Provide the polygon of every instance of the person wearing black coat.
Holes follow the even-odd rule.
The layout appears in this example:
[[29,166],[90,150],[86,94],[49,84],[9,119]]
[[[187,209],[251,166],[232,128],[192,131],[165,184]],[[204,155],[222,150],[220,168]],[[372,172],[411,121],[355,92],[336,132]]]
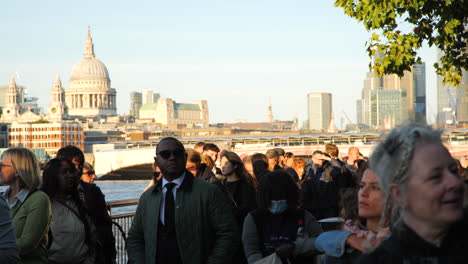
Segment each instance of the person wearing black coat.
[[[256,200],[256,191],[254,181],[246,171],[242,162],[238,155],[233,152],[226,152],[221,159],[221,169],[224,179],[220,182],[216,183],[224,192],[231,203],[232,207],[233,213],[237,221],[238,226],[242,229],[244,220],[248,213],[257,207]],[[248,263],[242,248],[236,255],[232,263]]]
[[394,263],[467,263],[468,257],[468,243],[466,242],[468,237],[468,215],[466,209],[463,219],[452,225],[439,247],[423,239],[404,223],[400,222],[397,227],[392,229],[391,237],[382,241],[376,249],[362,256],[359,262],[364,264],[379,263],[387,264]]
[[468,218],[467,210],[463,206],[464,185],[455,160],[441,139],[441,131],[414,123],[406,123],[390,132],[385,139],[376,146],[369,160],[370,166],[377,175],[385,194],[383,203],[384,207],[381,222],[391,219],[391,235],[381,242],[375,250],[362,256],[361,263],[393,263],[397,264],[412,263],[467,263],[468,257]]
[[326,160],[323,158],[325,157],[321,151],[315,151],[312,158],[314,163],[313,167],[310,169],[306,179],[302,184],[301,194],[302,207],[308,211],[318,219],[322,219],[332,217],[337,217],[339,214],[339,191],[340,171],[334,167]]

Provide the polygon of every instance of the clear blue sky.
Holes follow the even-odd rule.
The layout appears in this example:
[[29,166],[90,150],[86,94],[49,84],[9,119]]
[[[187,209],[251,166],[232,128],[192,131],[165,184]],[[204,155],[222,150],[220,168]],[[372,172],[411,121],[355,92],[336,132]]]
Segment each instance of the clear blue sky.
[[[46,109],[49,102],[49,94],[56,72],[60,73],[64,87],[68,87],[68,82],[72,66],[82,58],[88,25],[91,27],[96,57],[105,63],[109,71],[113,88],[117,89],[117,105],[119,114],[129,113],[129,92],[152,89],[179,102],[204,99],[208,100],[210,112],[210,122],[232,122],[238,118],[254,122],[266,120],[268,100],[271,96],[274,119],[289,120],[297,115],[301,122],[306,119],[306,94],[310,92],[331,92],[333,96],[333,107],[336,124],[340,125],[344,110],[354,123],[356,116],[356,101],[360,95],[369,60],[365,50],[365,43],[370,35],[363,26],[345,15],[340,8],[334,8],[333,1],[297,0],[273,0],[121,1],[19,1],[2,2],[2,14],[0,18],[0,85],[7,85],[12,72],[18,72],[20,79],[17,83],[28,86],[30,95],[39,97],[39,103]],[[436,78],[432,65],[436,57],[434,49],[425,48],[421,54],[426,66],[428,117],[432,121],[436,108]]]

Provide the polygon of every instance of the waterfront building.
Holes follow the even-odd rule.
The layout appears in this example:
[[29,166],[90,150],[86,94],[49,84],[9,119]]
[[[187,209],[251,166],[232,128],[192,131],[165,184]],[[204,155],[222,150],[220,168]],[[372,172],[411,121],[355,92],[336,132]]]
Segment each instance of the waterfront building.
[[308,106],[308,110],[309,130],[328,130],[332,115],[332,93],[310,93],[307,96]]
[[131,116],[137,119],[139,118],[139,111],[142,105],[142,93],[134,91],[130,93],[130,116]]
[[205,128],[209,126],[208,104],[206,100],[194,101],[190,104],[184,103],[178,103],[169,98],[159,98],[158,103],[147,104],[143,104],[139,112],[139,120],[148,120],[151,122],[158,123],[164,125],[180,125],[189,128],[191,127],[196,128]]
[[14,121],[9,125],[8,132],[9,147],[17,146],[22,147],[40,149],[44,149],[49,155],[54,156],[59,149],[68,145],[73,145],[79,147],[80,149],[84,149],[84,133],[82,125],[78,122],[54,122],[50,123],[48,122],[44,123],[40,122],[36,123],[21,123]]
[[65,89],[65,101],[68,108],[68,115],[72,117],[85,118],[94,118],[98,116],[114,116],[117,114],[116,103],[116,90],[111,87],[111,80],[107,69],[104,63],[97,59],[94,52],[94,46],[91,35],[90,29],[88,27],[88,33],[85,45],[85,50],[84,57],[73,66],[71,73],[69,87]]

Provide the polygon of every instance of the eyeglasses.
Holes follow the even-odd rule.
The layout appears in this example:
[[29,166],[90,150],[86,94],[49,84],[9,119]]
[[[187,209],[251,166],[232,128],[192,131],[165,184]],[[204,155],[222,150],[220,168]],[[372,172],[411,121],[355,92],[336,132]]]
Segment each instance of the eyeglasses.
[[83,175],[88,174],[86,175],[91,176],[95,174],[95,171],[86,171],[88,172],[83,172]]
[[161,155],[160,156],[165,159],[169,159],[171,157],[171,153],[174,157],[181,157],[184,153],[185,155],[185,150],[181,149],[177,149],[179,150],[164,150],[157,153],[157,155]]

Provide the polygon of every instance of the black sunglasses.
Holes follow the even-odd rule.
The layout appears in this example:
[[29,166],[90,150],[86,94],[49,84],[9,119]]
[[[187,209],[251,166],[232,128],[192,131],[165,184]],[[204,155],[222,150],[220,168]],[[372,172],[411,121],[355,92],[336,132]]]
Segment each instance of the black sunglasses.
[[169,159],[171,156],[171,154],[175,156],[173,157],[179,157],[183,156],[184,153],[185,155],[185,150],[181,149],[177,149],[179,150],[164,150],[157,153],[157,155],[161,155],[160,156],[165,159]]
[[86,174],[88,174],[90,176],[95,174],[95,171],[86,171],[88,172],[84,172],[83,175]]

